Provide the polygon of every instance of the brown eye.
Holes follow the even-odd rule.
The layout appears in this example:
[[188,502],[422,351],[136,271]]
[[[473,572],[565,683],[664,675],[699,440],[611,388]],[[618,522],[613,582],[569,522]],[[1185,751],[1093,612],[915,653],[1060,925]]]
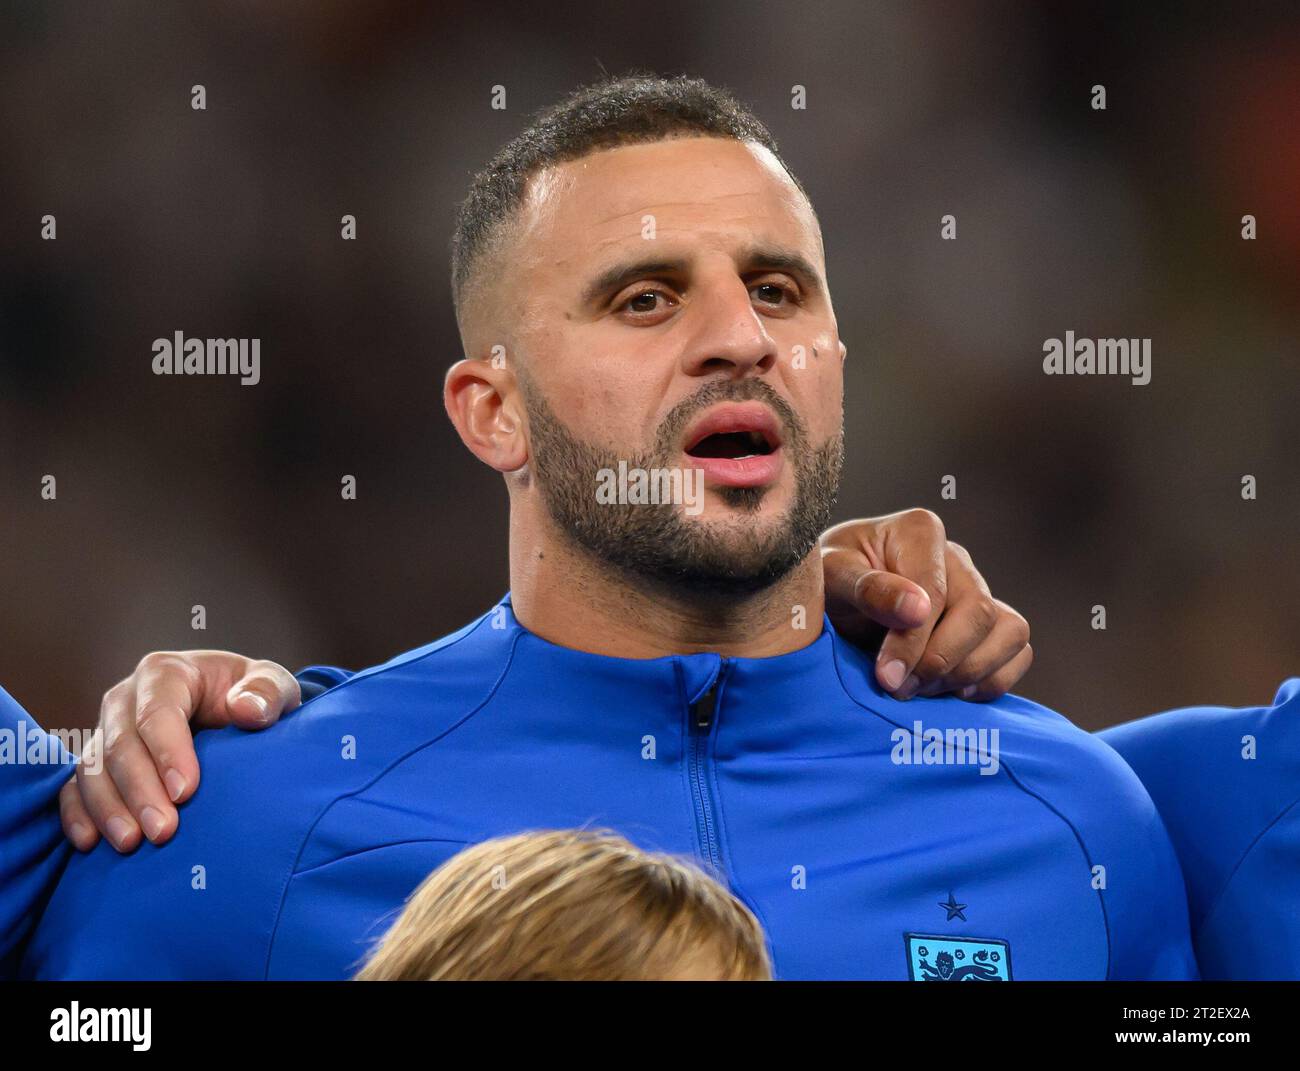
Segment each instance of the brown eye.
[[655,303],[661,295],[656,291],[645,291],[632,297],[625,303],[625,307],[634,312],[652,312],[656,311]]
[[754,287],[752,292],[756,294],[763,303],[775,305],[780,304],[783,298],[789,296],[785,288],[773,283],[763,283]]
[[628,318],[629,322],[637,322],[645,324],[659,323],[669,314],[676,301],[672,294],[658,289],[648,289],[635,293],[617,305],[616,311]]

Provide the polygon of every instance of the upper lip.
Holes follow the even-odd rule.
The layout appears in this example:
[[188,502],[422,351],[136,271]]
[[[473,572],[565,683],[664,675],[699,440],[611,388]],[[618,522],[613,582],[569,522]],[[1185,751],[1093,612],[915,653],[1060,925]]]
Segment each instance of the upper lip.
[[688,452],[709,436],[717,434],[754,432],[762,436],[771,450],[775,451],[781,445],[780,422],[774,412],[762,402],[751,401],[742,403],[722,403],[707,410],[687,428],[684,449]]

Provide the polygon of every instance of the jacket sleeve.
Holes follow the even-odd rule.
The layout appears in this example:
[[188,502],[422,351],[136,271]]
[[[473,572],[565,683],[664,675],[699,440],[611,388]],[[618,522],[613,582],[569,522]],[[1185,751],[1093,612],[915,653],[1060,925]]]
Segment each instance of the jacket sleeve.
[[295,676],[299,683],[304,703],[319,696],[328,690],[350,679],[353,675],[353,671],[331,666],[313,665],[299,671]]
[[0,979],[14,976],[20,950],[73,851],[64,838],[59,818],[58,793],[75,768],[75,759],[56,737],[45,732],[6,691],[0,688]]
[[1191,926],[1201,973],[1208,978],[1300,978],[1300,913],[1294,909],[1300,887],[1300,865],[1295,848],[1300,837],[1300,677],[1285,681],[1271,706],[1241,708],[1201,707],[1170,711],[1108,729],[1099,735],[1137,772],[1159,809],[1186,877]]

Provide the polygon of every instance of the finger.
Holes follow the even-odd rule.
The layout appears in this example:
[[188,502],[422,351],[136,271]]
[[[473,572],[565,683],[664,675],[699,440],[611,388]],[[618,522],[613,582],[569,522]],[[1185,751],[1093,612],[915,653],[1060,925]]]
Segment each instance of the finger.
[[95,826],[119,852],[126,853],[138,846],[141,836],[140,829],[105,768],[103,732],[98,728],[84,750],[77,770],[76,785],[85,809]]
[[974,686],[970,693],[960,696],[964,699],[981,702],[998,698],[1009,691],[1020,681],[1031,666],[1034,658],[1032,645],[1026,645],[1016,656],[993,674]]
[[[955,676],[961,667],[993,633],[999,619],[999,609],[993,598],[977,593],[973,593],[949,606],[933,632],[913,672],[918,681],[916,693],[940,694],[955,687]],[[974,683],[979,676],[960,681],[962,685]]]
[[931,611],[931,600],[926,591],[917,584],[901,576],[883,570],[869,569],[860,574],[854,584],[853,594],[856,607],[870,619],[885,628],[902,630],[923,626]]
[[[957,692],[979,683],[999,670],[1026,647],[1029,641],[1029,628],[1025,619],[1012,608],[997,600],[993,600],[996,611],[995,623],[987,635],[949,671],[920,689],[919,695],[936,695],[948,692]],[[937,642],[947,618],[937,628],[931,645]]]
[[918,584],[886,570],[875,568],[864,554],[844,549],[835,549],[824,553],[822,558],[828,611],[846,618],[863,614],[871,621],[888,629],[904,629],[922,626],[930,610],[929,596]]
[[876,665],[877,678],[882,687],[900,699],[908,699],[920,689],[922,681],[915,670],[926,650],[939,615],[933,612],[922,626],[912,629],[890,631],[882,643]]
[[262,729],[274,723],[285,711],[294,709],[302,703],[298,682],[288,670],[276,663],[262,660],[250,663],[246,672],[226,693],[225,700],[232,723],[248,730]]
[[910,697],[921,684],[913,672],[948,601],[950,580],[946,538],[942,523],[935,514],[925,510],[910,510],[892,530],[884,550],[884,565],[891,571],[917,584],[925,591],[930,601],[930,612],[923,623],[915,627],[890,631],[883,642],[877,660],[877,678],[883,688],[900,698]]
[[176,809],[168,798],[152,757],[136,728],[137,709],[133,698],[128,704],[114,710],[111,715],[102,719],[105,770],[133,818],[150,842],[157,844],[166,841],[175,831],[178,820]]
[[965,657],[989,631],[996,617],[987,585],[964,548],[957,544],[945,540],[943,556],[945,568],[945,605],[924,642],[902,687],[895,692],[896,698],[905,699],[915,695],[928,685],[932,685]]
[[[935,617],[947,600],[951,566],[948,560],[948,544],[942,520],[928,510],[914,509],[906,512],[887,530],[881,557],[882,568],[919,586],[927,595],[931,604],[927,617]],[[922,628],[925,622],[911,621],[902,628]]]
[[908,699],[920,689],[922,681],[915,671],[925,652],[937,620],[938,614],[932,614],[920,628],[890,631],[882,643],[876,665],[877,678],[882,687],[900,699]]
[[[196,666],[181,654],[160,654],[147,657],[137,670],[133,728],[137,732],[153,763],[152,773],[168,801],[177,804],[189,798],[197,786],[200,774],[189,721],[199,707],[202,695],[201,675]],[[139,795],[157,795],[151,790],[146,792],[143,782],[147,771],[127,765],[128,775],[142,779],[134,791]],[[128,727],[114,726],[114,730],[128,731]]]
[[876,665],[877,678],[882,687],[900,699],[910,698],[921,687],[921,680],[914,671],[927,649],[932,633],[943,613],[943,603],[938,596],[932,596],[932,610],[922,625],[916,628],[890,631],[882,642]]
[[65,835],[79,851],[86,852],[93,848],[99,839],[99,834],[81,799],[74,774],[65,784],[59,794],[60,821]]

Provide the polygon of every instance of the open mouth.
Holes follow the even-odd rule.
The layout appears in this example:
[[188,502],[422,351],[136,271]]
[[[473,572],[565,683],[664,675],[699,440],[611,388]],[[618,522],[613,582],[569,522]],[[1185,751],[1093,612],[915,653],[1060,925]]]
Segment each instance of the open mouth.
[[685,451],[689,457],[708,458],[740,459],[771,454],[776,446],[760,431],[734,431],[709,434]]
[[783,467],[781,424],[770,407],[752,400],[744,403],[724,403],[708,410],[689,428],[684,438],[684,451],[689,464],[704,471],[707,482],[720,487],[753,488],[771,485],[776,481]]

